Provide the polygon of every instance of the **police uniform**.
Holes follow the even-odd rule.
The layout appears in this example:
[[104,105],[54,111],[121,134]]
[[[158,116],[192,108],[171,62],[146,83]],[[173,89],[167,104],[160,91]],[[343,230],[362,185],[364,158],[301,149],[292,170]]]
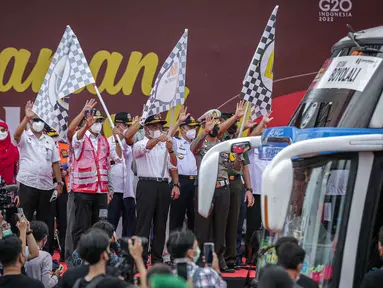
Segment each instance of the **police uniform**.
[[[170,216],[170,231],[182,229],[186,212],[188,229],[194,231],[194,205],[195,183],[198,171],[195,157],[190,148],[190,142],[181,136],[179,137],[173,137],[174,148],[177,158],[177,163],[180,185],[180,197],[176,200],[172,200]],[[200,125],[190,115],[180,126],[188,125],[192,128],[195,128]]]
[[[217,180],[212,203],[212,208],[207,219],[199,214],[196,206],[195,211],[196,211],[195,222],[195,233],[202,252],[203,250],[203,246],[205,242],[214,242],[215,246],[215,251],[218,257],[222,260],[225,250],[225,242],[226,228],[229,211],[230,201],[230,190],[228,172],[229,163],[229,153],[221,153],[219,159]],[[207,141],[206,134],[202,133],[192,142],[192,146],[199,146],[199,143],[203,143],[199,151],[194,151],[196,158],[198,167],[199,167],[204,156],[213,146],[219,143],[218,139],[214,142]],[[205,120],[207,116],[211,115],[218,120],[221,114],[218,110],[210,110],[198,119],[202,122]],[[223,260],[220,264],[221,269],[227,269],[226,265]],[[195,205],[198,206],[198,193],[196,193],[195,201]]]
[[[136,197],[137,207],[137,227],[136,234],[141,237],[149,237],[152,221],[153,223],[153,242],[151,248],[151,257],[152,264],[160,262],[163,262],[162,256],[165,240],[166,225],[171,199],[171,189],[169,183],[169,169],[177,169],[170,162],[170,157],[167,151],[165,142],[159,142],[150,150],[146,149],[147,143],[151,140],[145,136],[144,138],[133,145],[133,153],[135,160],[137,171],[137,175],[139,179],[137,186],[137,193]],[[153,124],[164,124],[167,122],[161,119],[159,115],[148,117],[145,121],[145,126]],[[147,248],[144,251],[144,259],[147,260]]]
[[[123,148],[121,157],[117,155],[116,146],[119,145],[114,136],[108,138],[109,146],[110,144],[111,156],[110,185],[114,191],[113,198],[108,207],[108,221],[113,224],[116,229],[122,214],[122,236],[126,236],[130,237],[134,235],[136,223],[136,212],[135,197],[133,189],[133,181],[134,175],[131,167],[132,165],[132,148],[123,141]],[[122,123],[126,125],[132,125],[132,118],[129,113],[121,112],[115,115],[114,123]]]
[[[63,188],[61,196],[57,198],[55,202],[56,206],[55,212],[57,229],[58,233],[58,240],[60,244],[60,260],[64,261],[65,257],[66,242],[67,218],[67,213],[68,191],[68,180],[69,178],[67,174],[64,180],[65,184]],[[60,169],[67,171],[69,164],[69,148],[68,144],[62,141],[57,141],[57,147],[59,152],[60,158]],[[56,131],[52,129],[47,125],[46,125],[45,129],[48,136],[52,137],[57,139],[59,135]],[[54,236],[54,233],[49,233],[49,237]]]

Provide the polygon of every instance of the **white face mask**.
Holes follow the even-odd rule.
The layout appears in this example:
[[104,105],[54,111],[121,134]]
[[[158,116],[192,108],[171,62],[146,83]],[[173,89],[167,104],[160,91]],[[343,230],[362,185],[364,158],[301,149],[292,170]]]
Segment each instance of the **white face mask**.
[[38,121],[40,122],[33,122],[32,127],[35,132],[40,133],[44,128],[44,122]]
[[92,128],[90,128],[93,133],[98,134],[101,132],[102,128],[102,123],[95,123],[90,127]]
[[162,134],[163,133],[159,130],[154,130],[156,131],[151,131],[151,137],[153,138],[157,138],[161,136]]
[[8,131],[3,131],[5,132],[0,132],[0,140],[2,140],[6,139],[8,135]]
[[190,129],[192,130],[188,130],[186,133],[186,137],[190,139],[191,140],[195,139],[196,135],[196,130],[194,129]]

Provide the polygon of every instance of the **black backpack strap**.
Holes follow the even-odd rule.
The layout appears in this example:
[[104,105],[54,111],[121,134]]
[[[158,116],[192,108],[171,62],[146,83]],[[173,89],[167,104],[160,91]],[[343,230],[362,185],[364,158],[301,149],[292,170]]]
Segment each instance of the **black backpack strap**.
[[[104,280],[105,276],[106,275],[99,275],[95,277],[91,280],[91,282],[85,287],[88,288],[96,288],[99,283],[103,280]],[[74,288],[79,288],[81,281],[85,278],[78,278],[73,287]]]

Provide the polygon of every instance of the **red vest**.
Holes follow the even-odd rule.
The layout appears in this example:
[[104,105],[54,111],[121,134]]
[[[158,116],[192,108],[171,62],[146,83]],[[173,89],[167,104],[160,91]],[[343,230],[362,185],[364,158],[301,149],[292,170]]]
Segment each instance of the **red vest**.
[[108,159],[110,152],[110,148],[107,139],[103,136],[99,136],[98,143],[97,153],[95,150],[90,139],[85,135],[81,153],[78,159],[74,159],[73,166],[72,185],[72,189],[74,192],[97,193],[99,186],[101,192],[108,192],[108,172],[110,165]]

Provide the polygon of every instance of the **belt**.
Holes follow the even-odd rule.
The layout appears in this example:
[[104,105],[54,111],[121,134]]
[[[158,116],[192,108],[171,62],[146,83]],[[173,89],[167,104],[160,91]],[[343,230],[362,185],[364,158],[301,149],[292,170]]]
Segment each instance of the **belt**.
[[151,177],[139,177],[139,180],[155,181],[160,182],[169,182],[168,179],[169,178],[165,178],[157,177],[159,178]]
[[225,179],[226,180],[218,180],[216,183],[216,188],[219,188],[224,187],[228,185],[229,185],[229,180]]
[[196,175],[192,175],[188,176],[189,175],[179,175],[179,179],[184,179],[193,180],[197,179],[197,176]]
[[232,181],[240,179],[241,175],[232,175],[234,176],[229,176],[229,180]]

